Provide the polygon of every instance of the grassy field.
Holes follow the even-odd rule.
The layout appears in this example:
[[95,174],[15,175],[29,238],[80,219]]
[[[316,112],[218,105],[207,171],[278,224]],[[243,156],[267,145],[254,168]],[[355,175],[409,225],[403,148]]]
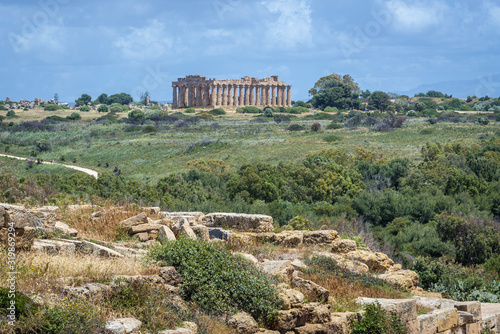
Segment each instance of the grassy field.
[[[154,123],[147,122],[143,125],[132,125],[123,123],[107,124],[99,124],[86,118],[102,116],[95,112],[81,113],[84,118],[81,122],[66,122],[56,125],[57,130],[48,132],[1,132],[0,153],[9,145],[10,154],[29,157],[37,141],[44,140],[52,146],[49,151],[39,153],[38,157],[46,161],[51,159],[96,170],[100,172],[113,171],[116,166],[123,175],[142,180],[155,181],[171,173],[183,172],[189,169],[188,163],[197,159],[216,159],[224,161],[228,168],[233,170],[246,163],[265,162],[273,164],[293,162],[302,159],[309,154],[328,148],[340,148],[352,154],[359,147],[384,154],[386,158],[406,157],[417,163],[420,158],[420,149],[427,141],[437,141],[442,143],[457,142],[468,145],[481,141],[498,132],[500,128],[495,121],[485,126],[469,123],[440,123],[432,125],[422,119],[410,119],[402,129],[386,132],[378,132],[368,128],[328,130],[325,128],[331,121],[318,121],[322,126],[322,131],[314,132],[309,130],[313,120],[305,120],[303,115],[293,119],[291,124],[297,123],[305,126],[306,130],[294,132],[287,131],[288,124],[276,124],[272,119],[266,123],[257,123],[252,115],[230,113],[186,127],[178,128],[171,124],[162,123],[154,133],[145,133],[143,128]],[[21,111],[17,120],[31,120],[35,113],[38,120],[55,113],[40,111],[30,111],[25,114]],[[13,169],[20,171],[25,168],[25,164],[11,162]],[[334,135],[340,140],[328,142],[326,137]],[[67,116],[71,111],[58,111],[61,117]],[[4,169],[12,168],[6,165]]]

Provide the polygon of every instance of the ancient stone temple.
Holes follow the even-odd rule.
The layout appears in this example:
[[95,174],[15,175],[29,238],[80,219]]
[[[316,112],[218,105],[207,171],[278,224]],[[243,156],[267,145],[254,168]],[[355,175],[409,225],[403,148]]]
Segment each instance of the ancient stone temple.
[[173,108],[201,107],[226,108],[234,108],[246,106],[271,106],[276,107],[287,106],[291,106],[291,86],[279,80],[278,76],[273,76],[261,79],[253,78],[247,76],[237,80],[229,79],[225,80],[209,79],[200,75],[190,75],[184,78],[179,78],[177,82],[172,82],[173,92]]

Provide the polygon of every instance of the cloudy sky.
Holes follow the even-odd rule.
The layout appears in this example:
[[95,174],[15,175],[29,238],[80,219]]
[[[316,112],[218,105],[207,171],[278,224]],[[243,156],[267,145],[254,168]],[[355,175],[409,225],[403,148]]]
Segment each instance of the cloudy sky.
[[[350,74],[363,89],[402,92],[424,85],[444,82],[455,83],[446,93],[495,96],[500,87],[500,0],[204,0],[105,0],[64,0],[14,1],[0,0],[0,99],[51,99],[57,92],[61,101],[72,102],[84,92],[95,98],[100,94],[129,93],[136,99],[146,90],[154,100],[166,101],[172,98],[171,82],[188,74],[198,74],[219,79],[279,75],[281,79],[292,85],[293,99],[308,99],[307,92],[321,76],[333,73]],[[467,88],[456,86],[461,81],[467,82]]]

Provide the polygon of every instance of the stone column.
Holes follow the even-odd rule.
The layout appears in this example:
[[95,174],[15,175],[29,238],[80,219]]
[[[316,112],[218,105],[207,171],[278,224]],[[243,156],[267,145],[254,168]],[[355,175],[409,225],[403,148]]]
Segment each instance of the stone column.
[[241,85],[237,85],[239,86],[238,101],[238,106],[243,106],[244,104],[244,96],[243,85],[239,84]]
[[244,105],[246,106],[250,105],[249,100],[250,99],[249,96],[250,92],[249,91],[249,86],[247,85],[245,85],[245,96]]
[[291,86],[289,86],[291,85],[287,86],[287,106],[290,107],[292,106],[291,99]]
[[263,88],[263,104],[267,106],[267,105],[271,104],[269,102],[269,87],[268,85],[264,85]]
[[282,93],[282,106],[284,106],[285,108],[287,99],[286,96],[286,87],[284,86],[281,87]]
[[233,93],[233,105],[235,108],[238,104],[238,85],[233,85],[234,90]]
[[201,98],[202,96],[201,86],[200,85],[196,85],[195,87],[196,97],[195,102],[196,100],[195,106],[199,107],[202,106]]
[[260,85],[256,87],[256,105],[259,106],[261,105],[261,89],[262,87]]
[[222,86],[219,84],[217,84],[217,104],[215,105],[220,106],[222,105]]
[[205,91],[205,95],[204,106],[210,106],[211,102],[210,97],[210,86],[208,85],[206,85],[204,89]]
[[228,106],[232,106],[233,104],[233,86],[232,84],[228,84]]
[[250,86],[250,98],[249,105],[255,105],[255,86],[251,85]]
[[282,88],[281,86],[277,86],[277,102],[276,104],[281,107],[282,105]]
[[217,95],[216,90],[216,86],[212,85],[210,86],[209,87],[209,97],[210,105],[215,108],[216,104],[216,97]]
[[172,104],[173,109],[177,109],[178,108],[177,95],[177,86],[172,86],[173,88],[173,106]]
[[276,106],[276,101],[275,90],[275,86],[273,85],[272,84],[270,88],[271,90],[271,104],[272,106]]
[[185,109],[188,105],[188,88],[187,86],[183,86],[183,106]]

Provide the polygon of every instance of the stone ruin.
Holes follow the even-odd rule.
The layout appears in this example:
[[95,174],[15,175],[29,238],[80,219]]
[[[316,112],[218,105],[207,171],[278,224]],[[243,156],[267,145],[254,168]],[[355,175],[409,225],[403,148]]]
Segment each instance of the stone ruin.
[[172,83],[173,91],[173,109],[193,107],[232,108],[247,106],[260,106],[291,107],[291,86],[279,80],[278,76],[273,76],[261,79],[253,78],[247,76],[237,80],[229,79],[224,80],[210,79],[200,75],[189,75],[184,78],[178,78],[178,81]]

